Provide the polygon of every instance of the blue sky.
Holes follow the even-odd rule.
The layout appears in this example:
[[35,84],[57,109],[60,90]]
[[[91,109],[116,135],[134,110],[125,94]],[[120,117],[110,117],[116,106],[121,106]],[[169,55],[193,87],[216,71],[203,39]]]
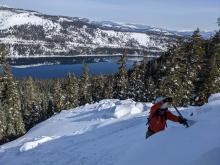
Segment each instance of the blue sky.
[[216,22],[217,18],[220,17],[220,0],[1,0],[1,4],[7,5],[13,7],[36,10],[48,14],[59,15],[63,15],[77,17],[83,17],[88,18],[95,21],[100,21],[104,20],[113,21],[141,24],[160,27],[169,29],[188,30],[193,30],[198,27],[203,30],[214,30],[218,29]]

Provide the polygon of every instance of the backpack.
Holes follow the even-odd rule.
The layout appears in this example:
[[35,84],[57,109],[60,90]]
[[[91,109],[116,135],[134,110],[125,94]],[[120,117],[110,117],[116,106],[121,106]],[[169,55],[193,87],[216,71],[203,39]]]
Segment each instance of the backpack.
[[[159,111],[162,109],[157,109],[155,113],[153,114],[151,118],[150,119],[150,115],[148,116],[146,125],[149,125],[152,118],[157,117],[158,119],[158,116],[165,117],[165,122],[167,119],[167,113],[166,112],[168,109],[162,111],[165,111],[165,113],[161,115],[160,113],[159,115]],[[166,128],[167,127],[167,123],[165,123]]]

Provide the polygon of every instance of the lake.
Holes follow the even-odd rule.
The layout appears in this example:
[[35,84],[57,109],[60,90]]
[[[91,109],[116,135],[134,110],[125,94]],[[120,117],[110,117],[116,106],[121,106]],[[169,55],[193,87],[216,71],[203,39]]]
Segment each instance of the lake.
[[[32,76],[32,77],[41,79],[54,78],[58,78],[63,77],[69,73],[72,73],[76,75],[76,76],[80,76],[82,72],[83,64],[83,63],[87,63],[88,64],[89,72],[90,75],[107,75],[116,73],[118,69],[118,65],[117,64],[119,57],[103,58],[96,58],[98,57],[91,58],[91,56],[88,60],[88,58],[83,58],[83,60],[75,62],[77,60],[71,60],[73,61],[72,62],[64,63],[59,62],[63,60],[64,59],[60,60],[55,59],[58,64],[52,65],[51,61],[47,59],[48,60],[40,60],[42,62],[44,62],[43,65],[39,63],[34,63],[32,60],[32,65],[27,65],[22,59],[22,65],[18,65],[18,61],[14,62],[17,65],[11,65],[11,70],[13,74],[16,78],[23,78],[28,76]],[[138,57],[129,57],[127,61],[127,69],[130,69],[135,62],[136,61],[140,61],[144,58]],[[38,58],[37,61],[39,61],[39,60]],[[39,65],[41,66],[36,66]]]

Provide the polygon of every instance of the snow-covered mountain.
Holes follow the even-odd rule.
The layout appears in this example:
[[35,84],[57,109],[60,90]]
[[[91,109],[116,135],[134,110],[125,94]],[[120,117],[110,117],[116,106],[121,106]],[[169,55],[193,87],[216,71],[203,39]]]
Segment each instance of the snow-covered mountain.
[[168,122],[168,126],[166,130],[152,136],[146,140],[145,135],[146,128],[145,124],[151,103],[145,103],[135,102],[131,100],[103,100],[98,103],[85,105],[72,110],[64,111],[41,123],[34,127],[24,136],[12,142],[0,146],[0,165],[67,165],[71,164],[78,165],[144,165],[148,164],[161,165],[219,165],[220,161],[220,134],[219,130],[220,122],[220,113],[219,109],[220,103],[220,93],[210,96],[209,103],[199,107],[194,107],[180,108],[181,112],[187,119],[194,120],[195,123],[188,128],[184,127],[178,123]]
[[175,31],[171,32],[171,31],[156,27],[154,27],[143,25],[127,23],[116,22],[108,21],[103,21],[99,22],[95,21],[92,21],[91,23],[100,27],[105,28],[110,28],[114,30],[118,30],[126,32],[136,32],[140,33],[157,34],[164,34],[168,36],[171,35],[177,35]]
[[[180,31],[172,31],[175,33],[181,36],[189,37],[192,36],[193,32],[193,31],[186,30],[182,30]],[[200,31],[201,36],[205,39],[208,39],[214,36],[215,32],[216,31]]]
[[139,25],[108,22],[93,22],[87,19],[74,17],[58,16],[46,15],[35,11],[12,8],[1,6],[0,9],[0,43],[6,43],[10,48],[10,56],[21,56],[54,55],[104,54],[117,54],[122,52],[126,47],[128,54],[143,54],[143,52],[149,52],[149,54],[159,54],[162,52],[166,51],[167,47],[175,42],[177,34],[163,29]]
[[[172,30],[164,29],[156,27],[149,26],[143,25],[134,24],[126,23],[115,22],[107,21],[103,21],[99,22],[90,22],[96,25],[98,25],[102,27],[111,28],[115,30],[125,31],[136,32],[147,33],[151,33],[158,34],[163,33],[167,35],[174,35],[186,37],[190,37],[193,33],[193,31],[189,30]],[[211,37],[215,34],[215,31],[211,31],[205,30],[207,31],[201,30],[203,31],[200,31],[201,36],[205,39],[209,39]]]

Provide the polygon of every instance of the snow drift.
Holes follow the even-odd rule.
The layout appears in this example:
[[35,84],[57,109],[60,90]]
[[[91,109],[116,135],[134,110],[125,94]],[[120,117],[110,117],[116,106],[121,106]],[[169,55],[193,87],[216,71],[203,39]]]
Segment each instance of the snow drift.
[[215,94],[210,97],[208,104],[200,107],[195,107],[179,108],[186,118],[196,121],[197,122],[188,129],[177,123],[169,122],[167,130],[159,133],[146,140],[144,139],[146,129],[145,125],[149,109],[152,104],[148,103],[137,103],[131,100],[103,100],[98,103],[85,105],[68,111],[63,111],[59,114],[39,124],[32,129],[24,136],[7,144],[0,146],[0,165],[47,165],[51,164],[60,165],[66,165],[70,164],[79,165],[132,165],[136,164],[141,165],[151,164],[158,165],[162,164],[169,165],[220,165],[220,134],[219,130],[220,122],[220,110],[219,112],[220,101],[219,94]]

